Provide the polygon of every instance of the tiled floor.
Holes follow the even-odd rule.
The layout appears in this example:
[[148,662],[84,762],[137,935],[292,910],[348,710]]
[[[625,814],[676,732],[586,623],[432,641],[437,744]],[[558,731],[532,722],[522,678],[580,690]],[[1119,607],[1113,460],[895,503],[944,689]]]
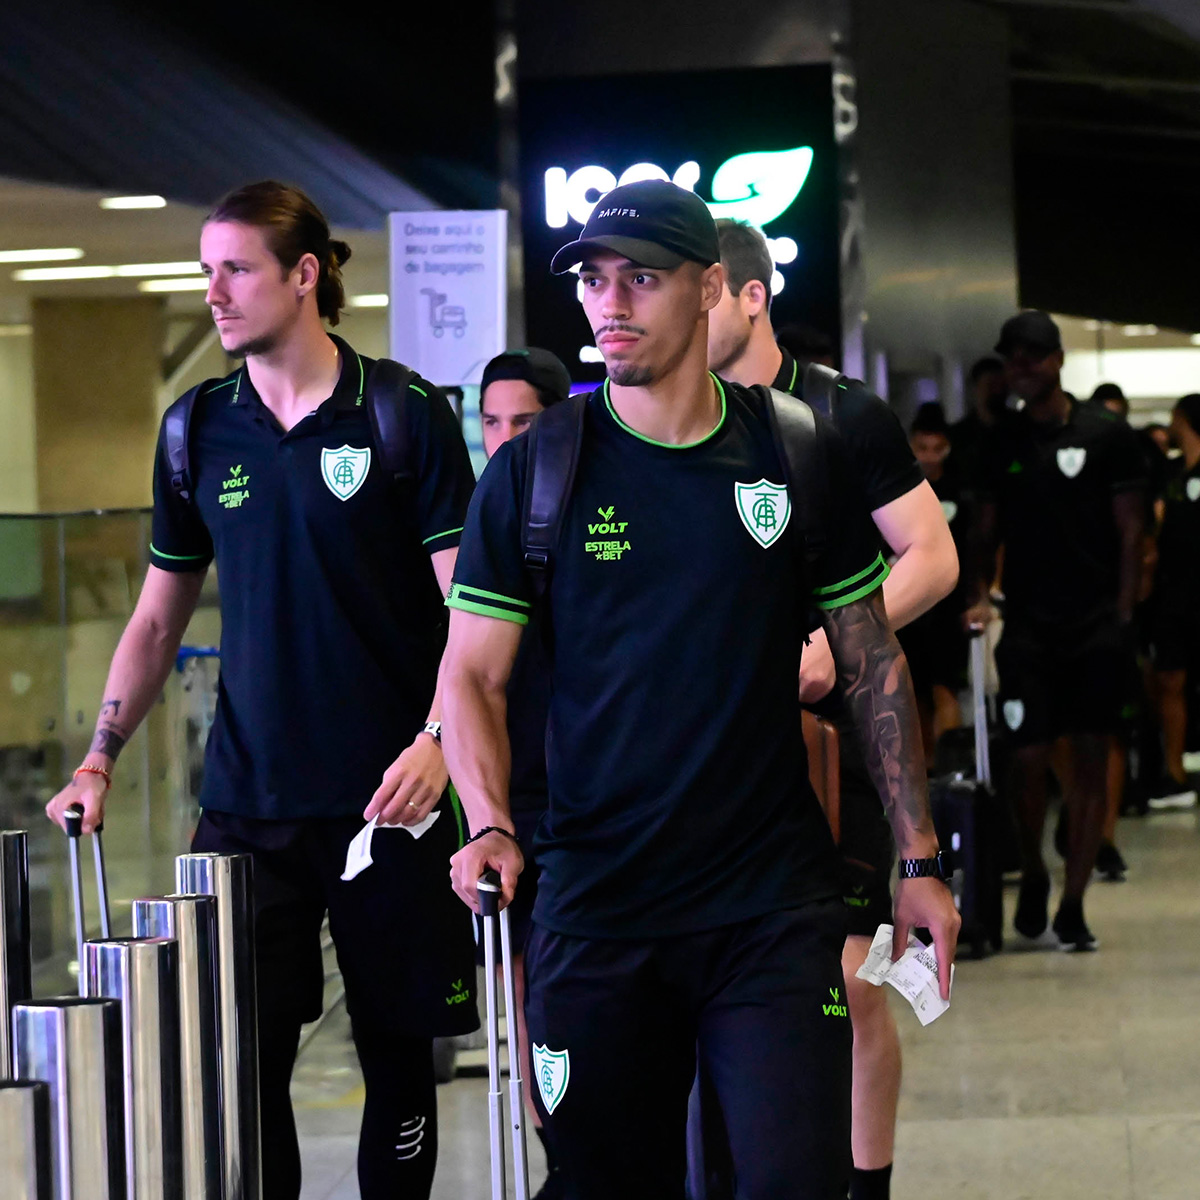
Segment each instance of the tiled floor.
[[[1015,949],[982,962],[964,962],[956,975],[954,1005],[947,1015],[923,1030],[909,1010],[896,1006],[906,1057],[893,1193],[896,1200],[937,1195],[963,1200],[1194,1200],[1200,1197],[1200,817],[1195,813],[1171,813],[1122,822],[1118,840],[1132,868],[1126,884],[1096,884],[1088,894],[1088,920],[1101,942],[1100,953],[1083,956]],[[347,1047],[343,1018],[329,1020],[298,1068],[295,1090],[305,1161],[304,1200],[351,1200],[358,1195],[353,1166],[362,1084]],[[480,1079],[461,1079],[440,1089],[441,1155],[434,1195],[439,1200],[488,1195],[486,1084]],[[541,1176],[540,1152],[534,1148],[535,1184]]]

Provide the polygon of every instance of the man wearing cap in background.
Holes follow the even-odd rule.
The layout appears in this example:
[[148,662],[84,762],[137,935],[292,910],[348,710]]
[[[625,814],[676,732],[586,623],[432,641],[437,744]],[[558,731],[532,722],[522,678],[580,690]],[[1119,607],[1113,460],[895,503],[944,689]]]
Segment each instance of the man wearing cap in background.
[[[584,310],[610,373],[583,406],[582,445],[545,596],[544,620],[553,624],[552,696],[547,740],[550,806],[537,832],[543,863],[526,960],[527,1013],[539,1098],[571,1193],[580,1200],[618,1196],[678,1200],[684,1195],[686,1106],[699,1052],[722,1102],[740,1193],[751,1200],[802,1194],[815,1200],[844,1200],[849,1184],[850,1031],[840,964],[845,928],[835,848],[807,778],[797,688],[803,612],[820,607],[850,708],[858,715],[869,762],[912,874],[896,894],[897,945],[905,946],[910,926],[930,927],[948,987],[958,916],[947,889],[933,874],[938,845],[929,815],[917,716],[905,661],[888,627],[879,588],[887,570],[843,452],[831,427],[819,421],[811,445],[815,466],[794,509],[814,514],[807,531],[795,517],[762,392],[723,383],[707,371],[707,317],[723,291],[716,228],[705,204],[693,193],[653,180],[616,188],[600,200],[578,241],[562,248],[551,265],[559,273],[580,262]],[[486,471],[467,515],[442,674],[446,697],[446,748],[474,835],[452,861],[456,890],[477,907],[476,883],[486,867],[498,870],[510,901],[523,865],[509,806],[505,687],[535,595],[522,555],[523,496],[528,478],[528,438],[501,447]],[[820,534],[820,551],[810,563],[801,553],[800,534]]]
[[1060,375],[1064,357],[1058,327],[1045,312],[1025,311],[1005,322],[996,350],[1004,358],[1010,389],[1026,403],[1023,410],[998,427],[984,448],[973,537],[975,564],[969,583],[969,621],[983,623],[990,615],[986,601],[997,545],[1004,544],[1005,631],[996,652],[1003,720],[1012,746],[1012,782],[1022,841],[1022,878],[1014,925],[1020,934],[1036,939],[1046,931],[1051,884],[1042,854],[1047,779],[1053,742],[1066,735],[1071,759],[1066,801],[1069,813],[1065,884],[1052,929],[1064,950],[1094,950],[1097,944],[1083,917],[1083,895],[1096,858],[1106,811],[1106,737],[1119,729],[1134,641],[1132,623],[1141,567],[1145,467],[1133,431],[1089,405],[1075,403],[1062,390]]
[[[517,1005],[517,1020],[525,1080],[533,1080],[529,1043],[525,1026],[523,949],[528,936],[540,869],[533,846],[534,835],[548,804],[546,761],[546,730],[550,699],[550,670],[541,629],[533,622],[526,626],[506,690],[508,735],[511,751],[509,795],[512,823],[525,861],[521,885],[509,907]],[[489,459],[507,442],[526,430],[541,411],[568,398],[572,381],[563,363],[551,352],[533,347],[502,352],[486,364],[481,381],[480,409],[484,449]],[[551,1144],[547,1138],[531,1091],[526,1093],[527,1112],[546,1153],[548,1175],[535,1200],[555,1200],[566,1195]]]

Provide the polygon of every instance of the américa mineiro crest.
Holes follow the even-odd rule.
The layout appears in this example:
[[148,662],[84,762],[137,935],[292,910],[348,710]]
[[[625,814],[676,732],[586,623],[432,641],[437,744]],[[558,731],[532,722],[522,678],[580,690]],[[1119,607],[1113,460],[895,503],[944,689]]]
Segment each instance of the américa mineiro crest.
[[346,501],[357,492],[365,480],[369,471],[371,452],[370,448],[356,448],[345,445],[339,449],[323,448],[321,454],[321,468],[322,476],[329,490],[341,500]]
[[787,526],[791,513],[790,498],[786,486],[771,483],[761,478],[756,484],[735,483],[735,502],[738,514],[746,529],[760,546],[767,548],[777,540]]

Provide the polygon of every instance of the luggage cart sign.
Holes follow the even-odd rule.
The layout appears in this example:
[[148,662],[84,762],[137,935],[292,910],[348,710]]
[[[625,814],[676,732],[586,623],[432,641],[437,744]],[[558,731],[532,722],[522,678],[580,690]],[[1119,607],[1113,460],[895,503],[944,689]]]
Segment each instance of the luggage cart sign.
[[506,276],[507,213],[503,210],[395,212],[389,215],[390,268],[390,354],[441,387],[479,384],[485,363],[505,348],[507,283]]

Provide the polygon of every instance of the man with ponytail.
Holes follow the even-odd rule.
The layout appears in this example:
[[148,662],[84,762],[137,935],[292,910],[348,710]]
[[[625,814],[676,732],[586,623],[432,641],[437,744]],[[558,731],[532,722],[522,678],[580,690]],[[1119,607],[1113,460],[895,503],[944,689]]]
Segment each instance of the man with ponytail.
[[[206,298],[226,354],[245,362],[224,380],[211,380],[167,410],[155,465],[153,535],[147,579],[113,660],[90,753],[46,811],[61,824],[68,805],[82,804],[86,832],[98,826],[116,757],[161,692],[211,563],[220,563],[221,673],[216,714],[208,745],[194,851],[250,853],[254,861],[263,1200],[297,1200],[301,1162],[288,1088],[303,1024],[321,1015],[324,976],[319,932],[327,913],[366,1087],[358,1166],[364,1200],[419,1200],[430,1195],[438,1148],[432,1039],[476,1028],[473,942],[469,916],[450,890],[445,861],[462,844],[462,821],[442,757],[436,676],[444,638],[443,607],[474,482],[468,453],[452,409],[436,387],[393,363],[373,363],[324,327],[337,324],[345,300],[340,270],[351,255],[310,199],[293,187],[269,181],[242,187],[217,203],[200,232],[200,261],[209,282]],[[366,819],[382,825],[372,842],[373,866],[343,880],[349,844]],[[386,400],[401,437],[384,446],[380,413]],[[396,442],[402,442],[407,469],[396,469]]]

